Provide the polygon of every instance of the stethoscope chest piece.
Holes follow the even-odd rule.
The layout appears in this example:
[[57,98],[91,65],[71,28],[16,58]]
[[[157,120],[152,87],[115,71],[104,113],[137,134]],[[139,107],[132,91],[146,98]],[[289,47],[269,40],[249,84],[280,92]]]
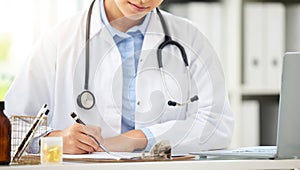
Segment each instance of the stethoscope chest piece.
[[78,94],[77,101],[78,106],[84,109],[88,110],[92,108],[95,104],[95,98],[93,94],[92,93],[92,92],[85,90],[87,91],[83,91],[79,96]]

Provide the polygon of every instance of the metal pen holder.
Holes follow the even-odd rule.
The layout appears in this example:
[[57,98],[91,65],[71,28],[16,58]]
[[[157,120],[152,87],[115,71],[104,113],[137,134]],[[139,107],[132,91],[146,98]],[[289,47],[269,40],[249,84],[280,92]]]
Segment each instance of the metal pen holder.
[[[43,134],[47,131],[47,117],[44,117],[41,121],[40,125],[38,126],[33,135],[28,146],[26,148],[21,157],[16,161],[12,160],[11,164],[40,164],[40,147],[39,140],[32,140],[39,136]],[[22,140],[23,140],[26,134],[30,129],[31,126],[36,118],[35,116],[13,116],[9,118],[11,123],[11,130],[12,128],[11,135],[11,158],[13,158],[13,156]]]

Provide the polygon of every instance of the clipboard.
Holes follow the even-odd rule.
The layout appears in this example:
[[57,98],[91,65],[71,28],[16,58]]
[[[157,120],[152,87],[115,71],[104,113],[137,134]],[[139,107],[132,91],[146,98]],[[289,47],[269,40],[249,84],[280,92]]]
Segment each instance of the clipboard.
[[65,157],[64,156],[63,161],[70,162],[96,162],[103,163],[108,162],[106,163],[121,162],[151,162],[168,161],[178,161],[191,160],[195,159],[195,156],[193,155],[181,155],[179,156],[172,156],[171,159],[153,159],[149,158],[143,159],[139,156],[132,157],[128,158],[115,159],[107,158],[87,158],[89,157],[81,158],[75,158]]
[[[151,162],[176,161],[182,161],[191,160],[195,160],[196,156],[194,155],[183,155],[181,156],[172,156],[172,159],[141,159],[141,157],[135,157],[131,159],[129,159],[123,158],[119,160],[115,159],[111,159],[95,158],[80,158],[82,159],[74,158],[63,158],[63,162],[76,162],[80,163],[80,162],[99,163],[110,163],[135,162]],[[40,160],[40,155],[27,155],[24,157],[33,157],[37,159],[35,160]],[[38,162],[30,163],[33,164],[40,164],[40,161],[36,161]]]

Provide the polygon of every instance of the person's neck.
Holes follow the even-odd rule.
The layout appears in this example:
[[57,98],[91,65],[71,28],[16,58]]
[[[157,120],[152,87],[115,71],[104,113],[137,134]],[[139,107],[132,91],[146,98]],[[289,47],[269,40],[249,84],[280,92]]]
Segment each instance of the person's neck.
[[143,20],[143,18],[138,20],[133,20],[125,17],[122,13],[117,6],[117,5],[115,2],[115,0],[104,0],[104,6],[107,18],[109,22],[113,27],[122,32],[125,32],[133,26],[141,24]]

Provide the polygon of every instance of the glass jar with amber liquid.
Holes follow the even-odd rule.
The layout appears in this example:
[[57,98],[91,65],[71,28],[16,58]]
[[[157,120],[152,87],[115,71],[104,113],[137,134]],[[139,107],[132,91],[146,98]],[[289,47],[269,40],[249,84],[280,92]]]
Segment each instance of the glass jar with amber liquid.
[[5,105],[4,101],[0,101],[0,165],[9,165],[9,164],[11,160],[11,125],[9,120],[5,114],[4,113]]

